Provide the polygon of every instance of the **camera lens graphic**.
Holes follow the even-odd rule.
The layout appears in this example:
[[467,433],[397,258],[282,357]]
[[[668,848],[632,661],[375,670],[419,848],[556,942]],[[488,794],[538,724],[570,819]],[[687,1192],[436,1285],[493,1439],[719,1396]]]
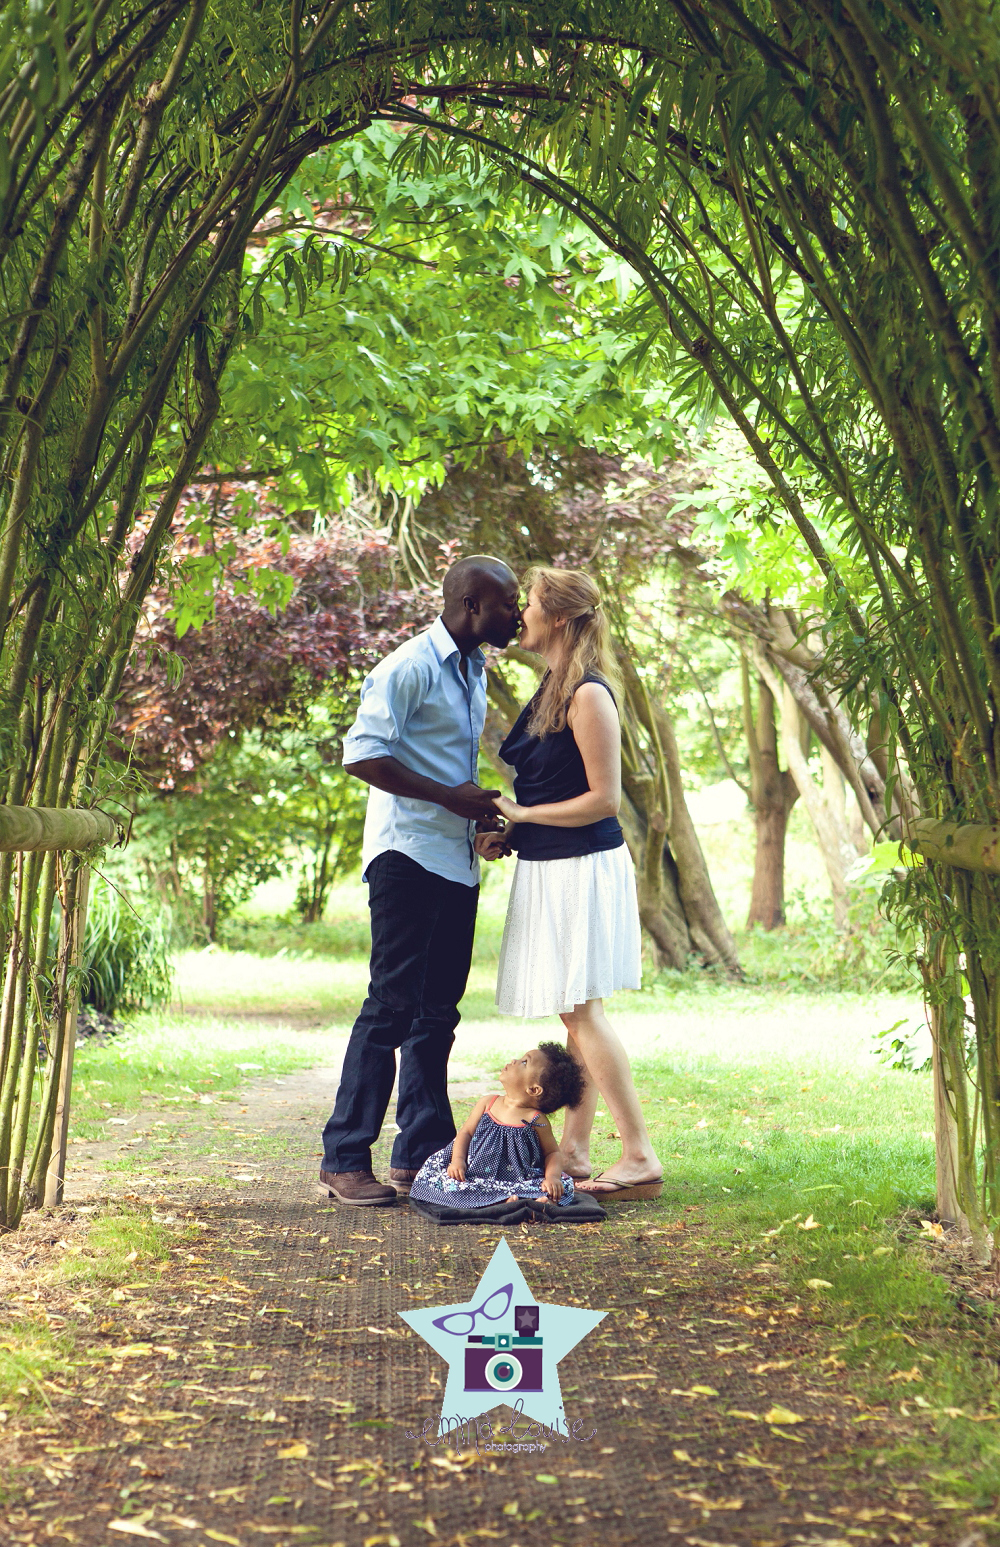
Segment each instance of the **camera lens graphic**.
[[514,1389],[520,1381],[523,1373],[521,1364],[515,1355],[508,1351],[495,1353],[487,1362],[484,1371],[486,1381],[492,1389],[500,1391]]

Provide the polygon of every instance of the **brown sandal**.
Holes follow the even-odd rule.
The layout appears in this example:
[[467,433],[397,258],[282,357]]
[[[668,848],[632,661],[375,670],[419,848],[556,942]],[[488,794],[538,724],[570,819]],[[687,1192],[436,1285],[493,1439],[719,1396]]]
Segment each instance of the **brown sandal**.
[[600,1173],[592,1179],[594,1183],[599,1183],[603,1180],[603,1185],[579,1189],[592,1197],[609,1201],[639,1201],[657,1198],[662,1194],[663,1176],[646,1182],[632,1183],[624,1183],[611,1178],[605,1178],[604,1173]]

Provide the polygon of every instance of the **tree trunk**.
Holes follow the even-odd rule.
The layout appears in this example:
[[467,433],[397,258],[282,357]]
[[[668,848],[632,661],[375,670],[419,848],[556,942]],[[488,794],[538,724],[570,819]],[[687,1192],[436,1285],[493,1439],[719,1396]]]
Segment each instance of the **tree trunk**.
[[754,814],[756,841],[753,881],[747,928],[758,925],[769,931],[785,923],[784,882],[785,848],[788,818],[799,791],[790,772],[779,767],[774,697],[766,682],[757,675],[758,713],[756,726],[752,714],[749,664],[743,655],[742,660],[744,726],[747,740],[751,781],[750,799]]
[[778,678],[760,650],[754,652],[757,668],[775,696],[781,695],[781,739],[786,761],[811,819],[829,878],[836,928],[846,930],[849,926],[848,907],[847,872],[855,857],[844,815],[840,816],[822,788],[813,779],[802,743],[801,722],[797,703],[787,683]]
[[[722,966],[731,976],[741,976],[735,943],[718,904],[701,847],[686,802],[678,748],[672,722],[663,706],[652,701],[630,655],[619,642],[618,655],[624,678],[623,733],[623,785],[637,814],[644,845],[642,859],[636,861],[641,918],[663,965],[674,965],[666,959],[667,942],[675,937],[675,900],[683,920],[689,945],[682,964],[694,955],[706,966]],[[677,954],[676,944],[669,947],[671,957]]]

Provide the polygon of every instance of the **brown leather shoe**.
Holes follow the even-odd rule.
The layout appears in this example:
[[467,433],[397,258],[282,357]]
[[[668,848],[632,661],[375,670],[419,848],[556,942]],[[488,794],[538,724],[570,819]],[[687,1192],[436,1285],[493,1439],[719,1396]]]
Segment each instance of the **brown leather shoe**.
[[392,1167],[389,1172],[389,1182],[400,1196],[408,1196],[412,1184],[418,1174],[418,1170]]
[[368,1207],[382,1207],[395,1205],[397,1194],[395,1188],[379,1183],[370,1170],[359,1170],[334,1174],[321,1168],[319,1175],[320,1183],[327,1187],[330,1196],[345,1205]]

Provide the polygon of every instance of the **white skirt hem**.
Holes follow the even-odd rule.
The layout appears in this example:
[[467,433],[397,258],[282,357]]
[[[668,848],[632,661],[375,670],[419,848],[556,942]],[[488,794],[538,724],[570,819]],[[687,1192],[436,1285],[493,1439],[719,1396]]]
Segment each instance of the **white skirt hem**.
[[602,999],[619,990],[641,988],[641,936],[634,872],[628,849],[624,847],[564,859],[516,862],[499,962],[496,1003],[500,1015],[532,1019],[565,1013],[591,999]]

